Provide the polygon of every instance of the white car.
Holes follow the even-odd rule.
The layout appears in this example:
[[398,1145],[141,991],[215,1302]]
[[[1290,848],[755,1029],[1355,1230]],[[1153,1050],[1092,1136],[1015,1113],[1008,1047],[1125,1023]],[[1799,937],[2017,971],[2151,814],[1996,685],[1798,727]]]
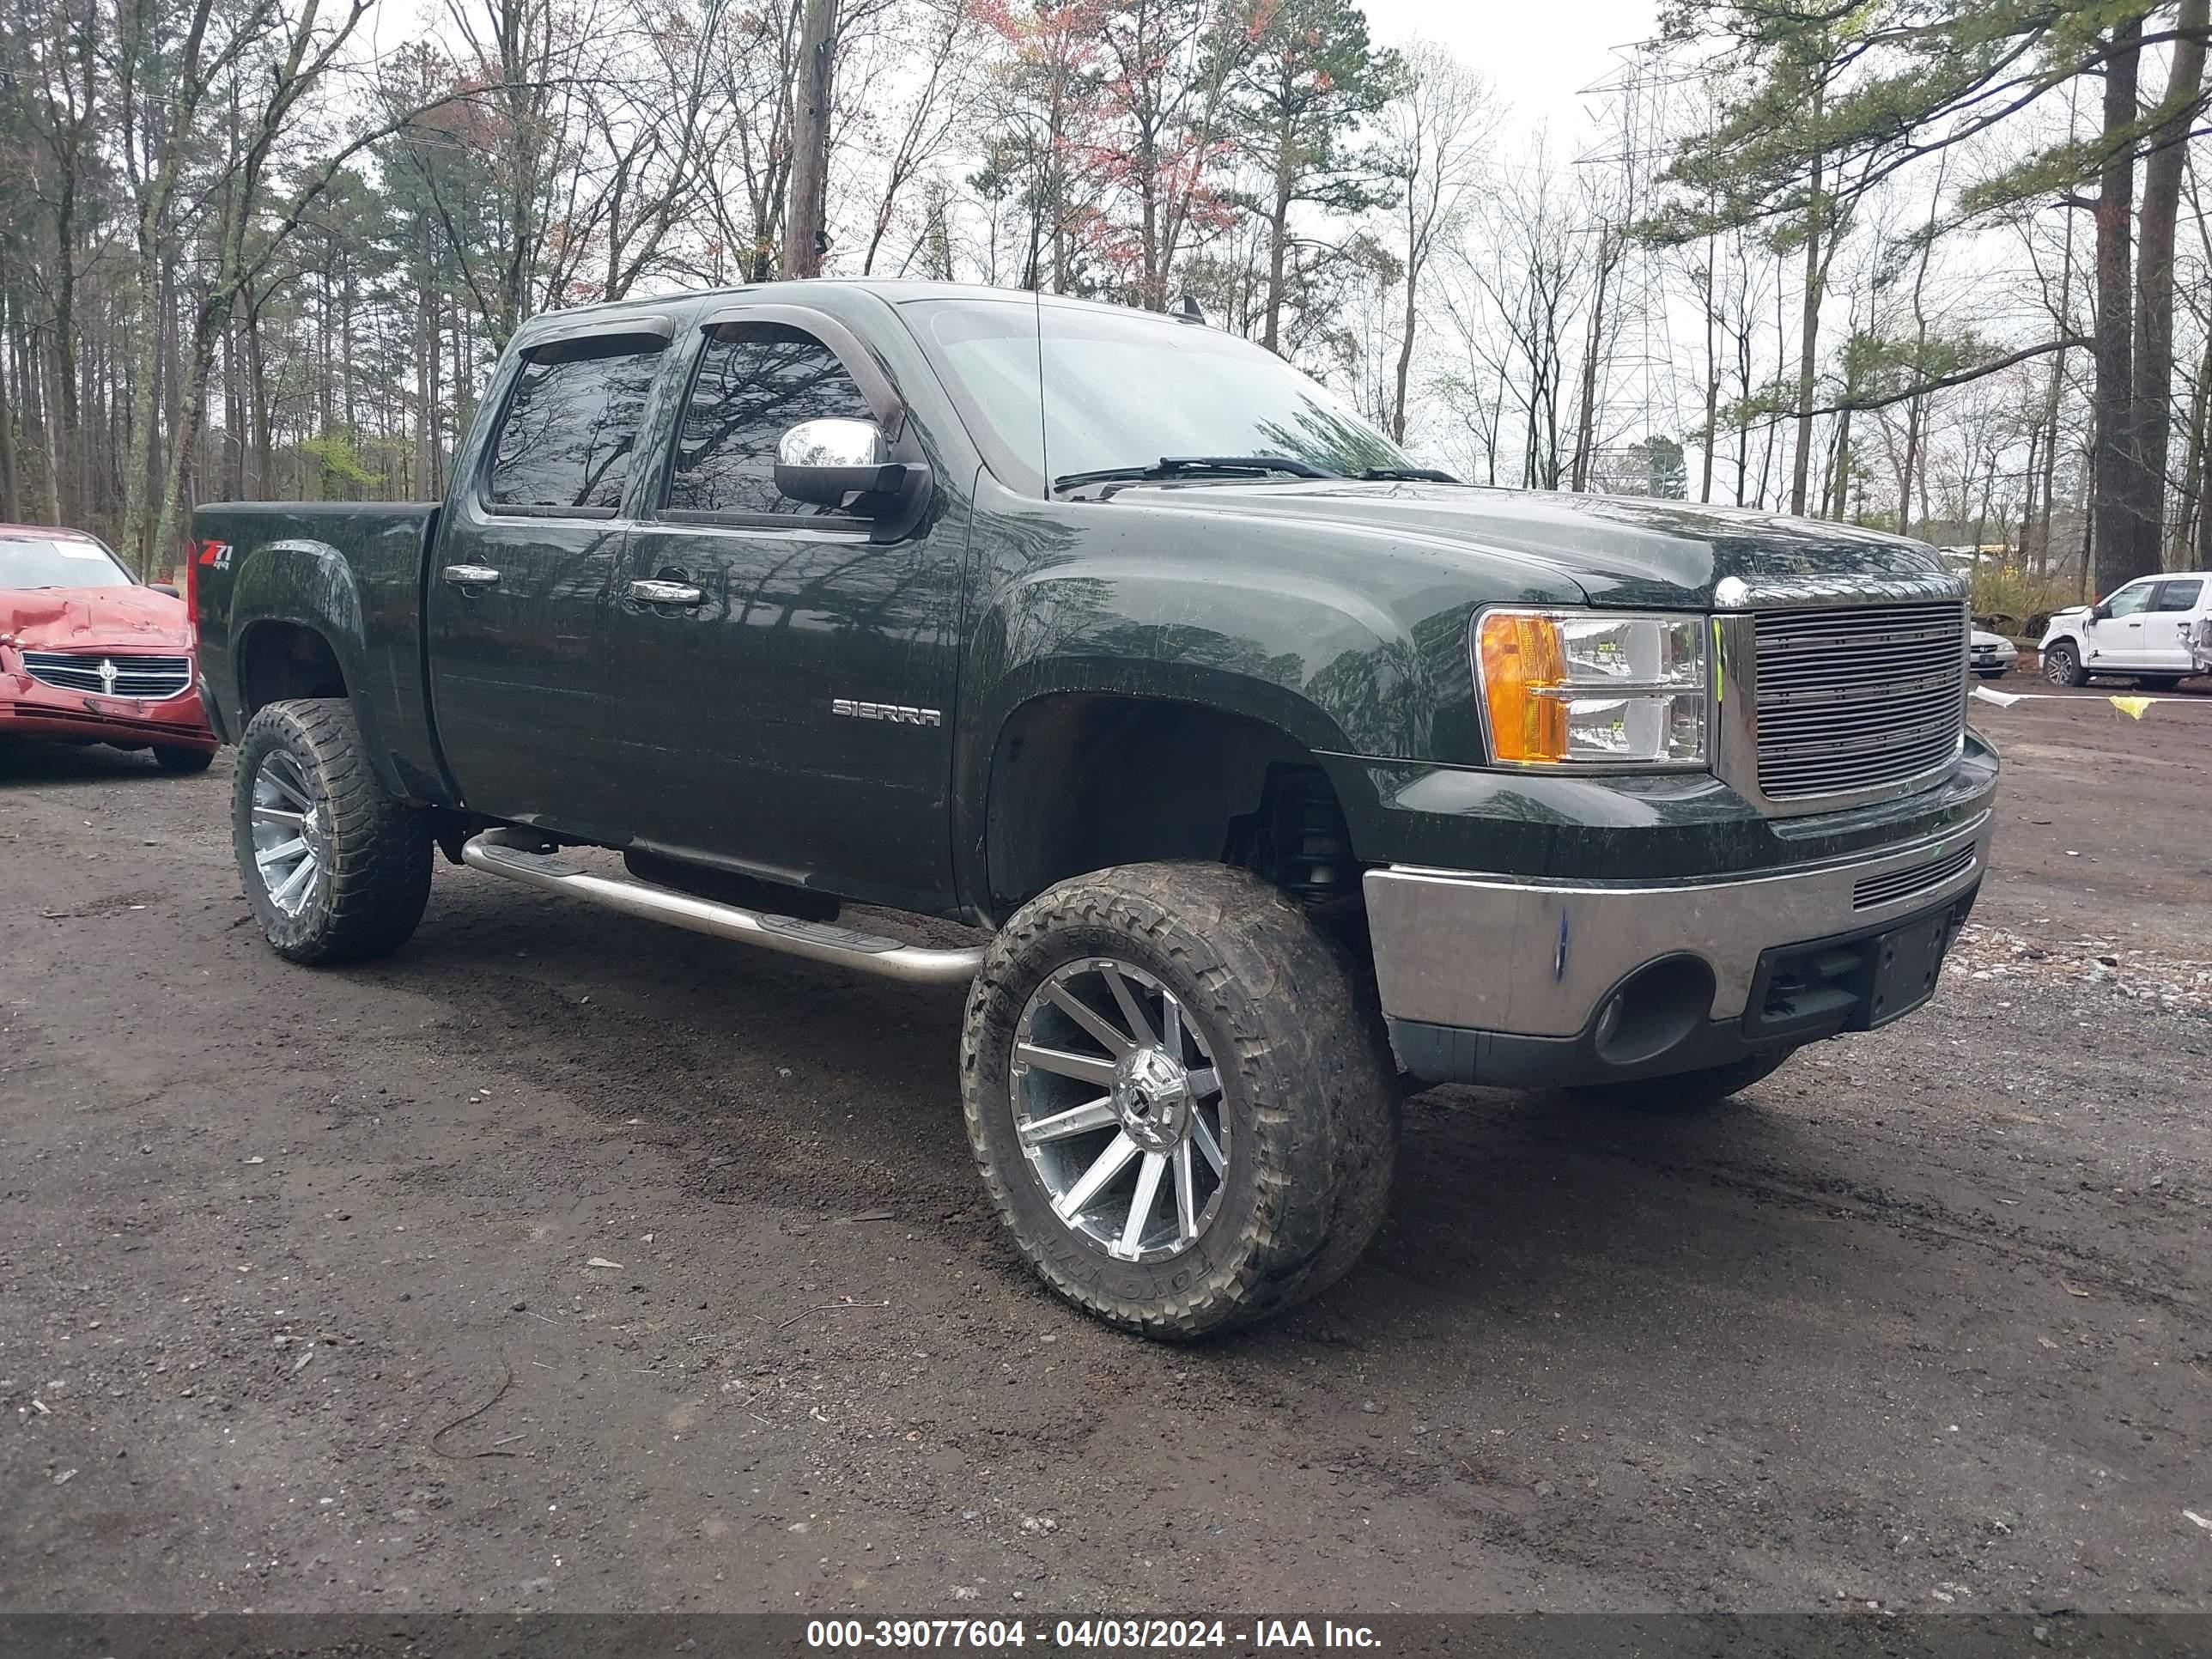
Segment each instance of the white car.
[[1971,647],[1971,666],[1973,673],[1983,679],[2000,679],[2014,667],[2019,654],[2017,647],[2004,636],[1978,629],[1972,631]]
[[2093,675],[2131,678],[2144,688],[2165,690],[2193,675],[2212,673],[2212,571],[2151,575],[2128,583],[2093,606],[2071,608],[2054,614],[2040,642],[2044,676],[2055,684],[2084,686]]

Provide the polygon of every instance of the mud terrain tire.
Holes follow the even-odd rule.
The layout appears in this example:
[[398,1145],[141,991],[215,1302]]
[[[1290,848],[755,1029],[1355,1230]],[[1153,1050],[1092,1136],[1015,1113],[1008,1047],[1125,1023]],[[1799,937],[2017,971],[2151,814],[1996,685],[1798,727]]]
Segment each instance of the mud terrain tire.
[[[970,1139],[985,1185],[1023,1253],[1055,1292],[1110,1323],[1155,1339],[1190,1340],[1259,1319],[1316,1294],[1347,1270],[1370,1241],[1386,1213],[1398,1139],[1400,1091],[1379,1012],[1346,951],[1312,924],[1295,900],[1250,873],[1212,863],[1160,863],[1116,867],[1061,882],[1024,906],[998,935],[970,991],[962,1042],[963,1102]],[[1015,1050],[1025,1018],[1054,976],[1091,963],[1120,963],[1161,999],[1172,998],[1219,1083],[1216,1113],[1227,1139],[1210,1220],[1191,1242],[1164,1244],[1164,1260],[1133,1260],[1062,1216],[1024,1143]],[[1109,1107],[1117,1086],[1091,1080],[1076,1092],[1109,1091],[1091,1107]],[[1190,1177],[1169,1169],[1170,1228],[1176,1225],[1175,1181]]]
[[[410,938],[425,908],[431,879],[433,836],[429,813],[386,796],[368,764],[354,714],[343,699],[301,699],[271,702],[254,714],[239,745],[234,787],[234,848],[243,890],[270,945],[291,961],[314,965],[364,959],[389,953]],[[299,890],[279,900],[262,867],[271,849],[256,847],[256,823],[284,812],[302,818],[315,862]],[[277,795],[263,781],[264,771],[283,782]]]

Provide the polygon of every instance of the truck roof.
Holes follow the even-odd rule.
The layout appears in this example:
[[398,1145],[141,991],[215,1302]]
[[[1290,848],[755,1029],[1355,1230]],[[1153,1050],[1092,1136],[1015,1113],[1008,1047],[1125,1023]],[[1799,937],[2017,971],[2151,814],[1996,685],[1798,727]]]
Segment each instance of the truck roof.
[[963,299],[1114,312],[1138,309],[1104,301],[982,284],[887,277],[825,277],[773,281],[697,289],[684,289],[553,309],[538,313],[523,325],[520,333],[558,319],[564,322],[599,316],[648,315],[678,306],[690,307],[701,303],[743,296],[767,302],[802,302],[806,295],[830,289],[871,293],[896,306],[927,300]]

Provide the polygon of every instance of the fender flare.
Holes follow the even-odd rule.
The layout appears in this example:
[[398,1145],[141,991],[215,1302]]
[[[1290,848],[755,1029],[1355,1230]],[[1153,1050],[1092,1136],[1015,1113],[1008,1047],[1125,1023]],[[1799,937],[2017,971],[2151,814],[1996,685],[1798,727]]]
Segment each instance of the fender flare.
[[[1069,569],[1045,567],[1009,585],[977,620],[956,723],[953,857],[957,885],[974,913],[989,902],[988,840],[993,771],[1006,729],[1023,708],[1050,696],[1101,695],[1184,704],[1257,722],[1313,755],[1422,754],[1439,696],[1433,653],[1374,599],[1334,581],[1273,580],[1238,599],[1218,568],[1138,556]],[[1449,633],[1448,656],[1464,664],[1464,618]],[[1240,631],[1230,635],[1217,623],[1231,617]]]
[[368,682],[369,664],[362,606],[355,573],[342,553],[328,543],[308,538],[287,538],[254,545],[240,560],[233,583],[230,608],[230,690],[244,725],[246,705],[246,666],[254,631],[268,623],[295,627],[322,640],[337,664],[364,745],[380,784],[397,799],[412,795],[392,770],[374,699],[359,694]]

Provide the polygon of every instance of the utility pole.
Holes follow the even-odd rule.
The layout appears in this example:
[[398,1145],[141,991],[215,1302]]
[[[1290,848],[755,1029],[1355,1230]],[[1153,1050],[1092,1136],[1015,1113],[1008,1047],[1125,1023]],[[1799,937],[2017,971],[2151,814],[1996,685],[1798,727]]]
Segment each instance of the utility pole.
[[825,204],[830,112],[832,94],[837,0],[805,0],[799,36],[796,81],[793,159],[781,273],[786,278],[815,277],[821,274],[825,229]]

